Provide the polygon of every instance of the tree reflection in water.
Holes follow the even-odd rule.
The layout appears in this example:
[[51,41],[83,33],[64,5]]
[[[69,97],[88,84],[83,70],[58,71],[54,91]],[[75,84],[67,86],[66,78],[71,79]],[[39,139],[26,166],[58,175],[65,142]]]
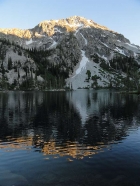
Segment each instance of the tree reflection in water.
[[69,156],[73,158],[80,159],[86,156],[90,156],[102,152],[106,148],[110,148],[111,144],[121,142],[129,133],[129,128],[133,127],[138,128],[140,119],[139,116],[139,101],[137,95],[121,95],[117,94],[113,91],[99,90],[97,91],[83,90],[68,92],[18,92],[0,93],[0,140],[1,138],[0,147],[2,149],[30,149],[34,148],[46,155],[65,156]]

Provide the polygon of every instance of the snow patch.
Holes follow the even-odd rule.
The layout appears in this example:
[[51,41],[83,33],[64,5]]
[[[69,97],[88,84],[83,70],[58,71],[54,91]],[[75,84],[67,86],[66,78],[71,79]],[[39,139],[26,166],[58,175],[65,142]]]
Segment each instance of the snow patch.
[[102,42],[101,42],[103,45],[109,48],[109,46]]
[[70,26],[71,28],[82,27],[83,25],[83,23],[75,23],[71,24],[67,22],[66,25]]
[[124,51],[117,47],[116,47],[115,51],[119,52],[121,54],[126,56],[124,52]]
[[76,37],[76,35],[82,27],[81,25],[76,31],[74,34]]
[[76,25],[79,27],[83,27],[83,24],[81,23]]
[[41,37],[46,37],[46,35],[42,35],[38,33],[35,33],[35,36],[40,38]]
[[87,22],[90,23],[91,23],[91,20],[88,19]]
[[125,43],[128,45],[134,48],[138,49],[138,47],[128,43]]
[[76,71],[76,75],[82,72],[82,70],[86,68],[87,61],[88,62],[89,62],[87,57],[85,55],[85,51],[82,51],[82,61],[81,59],[79,67]]
[[62,33],[64,32],[61,32],[58,28],[54,28],[55,33],[56,32]]
[[84,27],[86,28],[92,28],[88,25],[86,26]]
[[47,49],[50,49],[56,47],[57,43],[56,41],[55,43],[54,39],[52,45]]
[[134,57],[137,57],[137,53],[134,52]]
[[32,38],[28,41],[26,41],[26,45],[32,44],[33,42]]
[[44,80],[41,76],[37,76],[37,80],[41,82],[45,81]]
[[101,34],[102,37],[107,37],[105,35]]
[[82,33],[80,33],[83,38],[85,42],[85,45],[87,45],[87,38],[86,40]]
[[103,54],[102,58],[106,61],[108,61],[107,56],[106,58]]

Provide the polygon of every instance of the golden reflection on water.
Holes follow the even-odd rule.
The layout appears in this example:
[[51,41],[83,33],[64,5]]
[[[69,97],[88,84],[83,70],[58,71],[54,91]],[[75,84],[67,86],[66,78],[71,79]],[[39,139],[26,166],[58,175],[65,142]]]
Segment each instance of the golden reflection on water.
[[[5,152],[10,152],[20,150],[28,150],[37,149],[41,152],[46,156],[51,155],[53,155],[53,158],[57,158],[67,156],[69,156],[74,159],[82,159],[87,156],[89,156],[89,157],[103,151],[104,148],[108,148],[110,146],[103,143],[98,143],[97,145],[93,146],[89,145],[81,144],[78,142],[74,142],[68,141],[64,143],[61,143],[55,140],[56,139],[51,139],[47,142],[44,141],[40,138],[42,137],[36,136],[35,138],[32,136],[24,138],[25,137],[13,138],[9,136],[10,137],[7,137],[5,141],[0,140],[0,149],[4,149]],[[69,161],[73,161],[72,160],[68,158]],[[47,156],[45,159],[49,159]]]
[[31,149],[32,143],[32,137],[29,137],[26,139],[22,137],[17,138],[13,138],[9,136],[8,138],[7,136],[5,141],[2,141],[1,139],[0,144],[0,149],[5,149],[6,152],[10,151],[21,150],[26,150]]
[[42,150],[43,154],[46,155],[53,155],[66,156],[70,156],[75,159],[82,159],[86,156],[90,156],[98,153],[98,151],[107,146],[104,145],[100,146],[101,147],[97,146],[87,146],[83,144],[79,144],[78,142],[72,142],[68,141],[67,143],[63,144],[63,146],[58,146],[58,145],[55,141],[51,140],[53,141],[50,141],[44,144],[44,146]]

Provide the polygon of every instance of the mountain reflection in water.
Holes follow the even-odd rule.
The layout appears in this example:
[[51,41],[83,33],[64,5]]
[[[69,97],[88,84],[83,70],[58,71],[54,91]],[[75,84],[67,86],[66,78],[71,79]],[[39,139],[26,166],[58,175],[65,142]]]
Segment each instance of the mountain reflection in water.
[[69,155],[75,158],[83,158],[83,156],[87,156],[95,154],[98,151],[104,148],[109,148],[110,144],[119,142],[129,134],[129,129],[131,126],[138,127],[139,123],[139,107],[136,96],[126,96],[115,94],[114,92],[102,91],[84,91],[80,90],[78,91],[62,93],[64,92],[47,92],[19,92],[1,93],[0,102],[0,122],[1,126],[0,137],[1,139],[0,148],[10,149],[14,150],[24,148],[36,148],[47,155],[53,154],[62,156]]
[[[128,137],[132,135],[135,131],[139,131],[140,121],[140,117],[139,113],[140,109],[139,98],[137,95],[122,95],[118,94],[113,91],[103,90],[76,90],[78,91],[58,92],[0,92],[0,99],[0,158],[7,157],[8,160],[8,153],[14,153],[18,154],[20,151],[20,160],[25,161],[22,153],[30,152],[34,153],[34,160],[39,152],[47,160],[52,159],[59,159],[64,158],[70,161],[76,161],[78,160],[83,161],[84,158],[93,158],[95,154],[97,158],[99,154],[108,151],[115,147],[114,145],[123,143]],[[130,139],[129,146],[130,149],[132,143]],[[133,141],[138,142],[135,137]],[[115,160],[116,155],[112,156]],[[16,159],[17,163],[18,165],[18,159]],[[109,161],[114,161],[110,159]],[[63,163],[64,159],[62,159]]]

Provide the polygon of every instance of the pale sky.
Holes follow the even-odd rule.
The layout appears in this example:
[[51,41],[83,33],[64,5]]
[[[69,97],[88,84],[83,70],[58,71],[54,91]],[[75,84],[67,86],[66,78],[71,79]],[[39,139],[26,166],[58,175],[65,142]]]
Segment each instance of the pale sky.
[[0,0],[0,28],[20,28],[24,29],[31,28],[35,27],[38,23],[44,20],[56,19],[67,18],[75,15],[84,17],[88,19],[91,19],[98,24],[106,26],[110,29],[122,34],[131,41],[130,42],[135,44],[140,45],[140,0]]

